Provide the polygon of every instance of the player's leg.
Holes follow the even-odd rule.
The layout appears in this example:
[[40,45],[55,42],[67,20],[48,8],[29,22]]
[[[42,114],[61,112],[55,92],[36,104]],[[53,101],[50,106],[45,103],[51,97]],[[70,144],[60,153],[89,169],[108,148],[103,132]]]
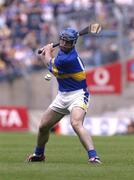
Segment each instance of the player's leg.
[[57,112],[56,112],[50,108],[48,108],[45,112],[40,122],[38,133],[37,140],[37,146],[36,146],[34,154],[30,155],[27,160],[30,161],[41,161],[45,159],[45,158],[44,154],[45,148],[46,143],[48,142],[50,129],[59,121],[61,120],[61,119],[64,115]]
[[83,108],[77,107],[73,107],[71,111],[71,120],[70,118],[71,124],[74,130],[78,136],[82,144],[86,150],[89,158],[89,161],[95,163],[101,163],[97,155],[97,153],[94,147],[92,139],[87,130],[84,128],[83,123],[85,115],[85,110],[81,109]]
[[90,150],[94,149],[94,146],[92,140],[87,131],[84,127],[83,124],[84,119],[85,115],[85,111],[82,108],[78,107],[74,107],[71,112],[71,117],[70,122],[71,120],[71,124],[74,130],[79,137],[80,140],[86,150],[90,149]]

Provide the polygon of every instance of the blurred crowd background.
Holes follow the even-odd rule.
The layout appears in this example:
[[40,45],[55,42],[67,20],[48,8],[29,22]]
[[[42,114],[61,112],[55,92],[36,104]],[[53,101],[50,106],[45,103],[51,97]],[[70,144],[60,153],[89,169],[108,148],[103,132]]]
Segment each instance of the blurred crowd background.
[[79,38],[77,45],[80,55],[83,59],[86,66],[91,67],[97,66],[118,61],[123,61],[134,56],[134,0],[0,0],[0,82],[5,81],[13,82],[16,78],[23,77],[28,73],[41,70],[41,69],[45,68],[40,58],[37,54],[37,50],[45,44],[58,41],[58,34],[64,27],[72,27],[78,30],[82,29],[87,26],[88,23],[97,22],[102,23],[103,29],[99,36],[87,35]]

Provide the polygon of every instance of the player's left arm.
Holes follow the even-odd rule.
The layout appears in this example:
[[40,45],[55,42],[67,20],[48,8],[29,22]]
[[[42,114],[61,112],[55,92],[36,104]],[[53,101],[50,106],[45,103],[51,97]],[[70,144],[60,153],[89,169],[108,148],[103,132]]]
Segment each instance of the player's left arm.
[[41,58],[45,65],[45,66],[49,66],[50,62],[54,57],[54,52],[53,43],[49,44],[48,44],[42,48],[42,53],[40,54]]

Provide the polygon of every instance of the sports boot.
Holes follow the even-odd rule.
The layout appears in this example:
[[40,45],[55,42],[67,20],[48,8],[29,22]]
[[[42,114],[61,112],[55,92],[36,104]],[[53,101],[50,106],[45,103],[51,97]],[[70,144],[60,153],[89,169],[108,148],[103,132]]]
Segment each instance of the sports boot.
[[102,162],[101,162],[99,157],[97,156],[95,157],[89,158],[89,162],[93,164],[102,164]]
[[27,159],[28,162],[35,162],[44,161],[45,160],[45,156],[43,154],[41,155],[32,154],[28,156]]

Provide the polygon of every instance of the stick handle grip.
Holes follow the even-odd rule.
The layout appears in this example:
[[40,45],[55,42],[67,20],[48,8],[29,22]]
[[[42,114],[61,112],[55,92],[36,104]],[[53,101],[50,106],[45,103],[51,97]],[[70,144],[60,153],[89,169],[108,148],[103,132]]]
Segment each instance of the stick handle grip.
[[[60,45],[58,44],[60,43],[55,43],[54,45],[53,43],[53,48],[54,48]],[[41,49],[39,49],[38,52],[38,54],[41,54],[43,50]]]

